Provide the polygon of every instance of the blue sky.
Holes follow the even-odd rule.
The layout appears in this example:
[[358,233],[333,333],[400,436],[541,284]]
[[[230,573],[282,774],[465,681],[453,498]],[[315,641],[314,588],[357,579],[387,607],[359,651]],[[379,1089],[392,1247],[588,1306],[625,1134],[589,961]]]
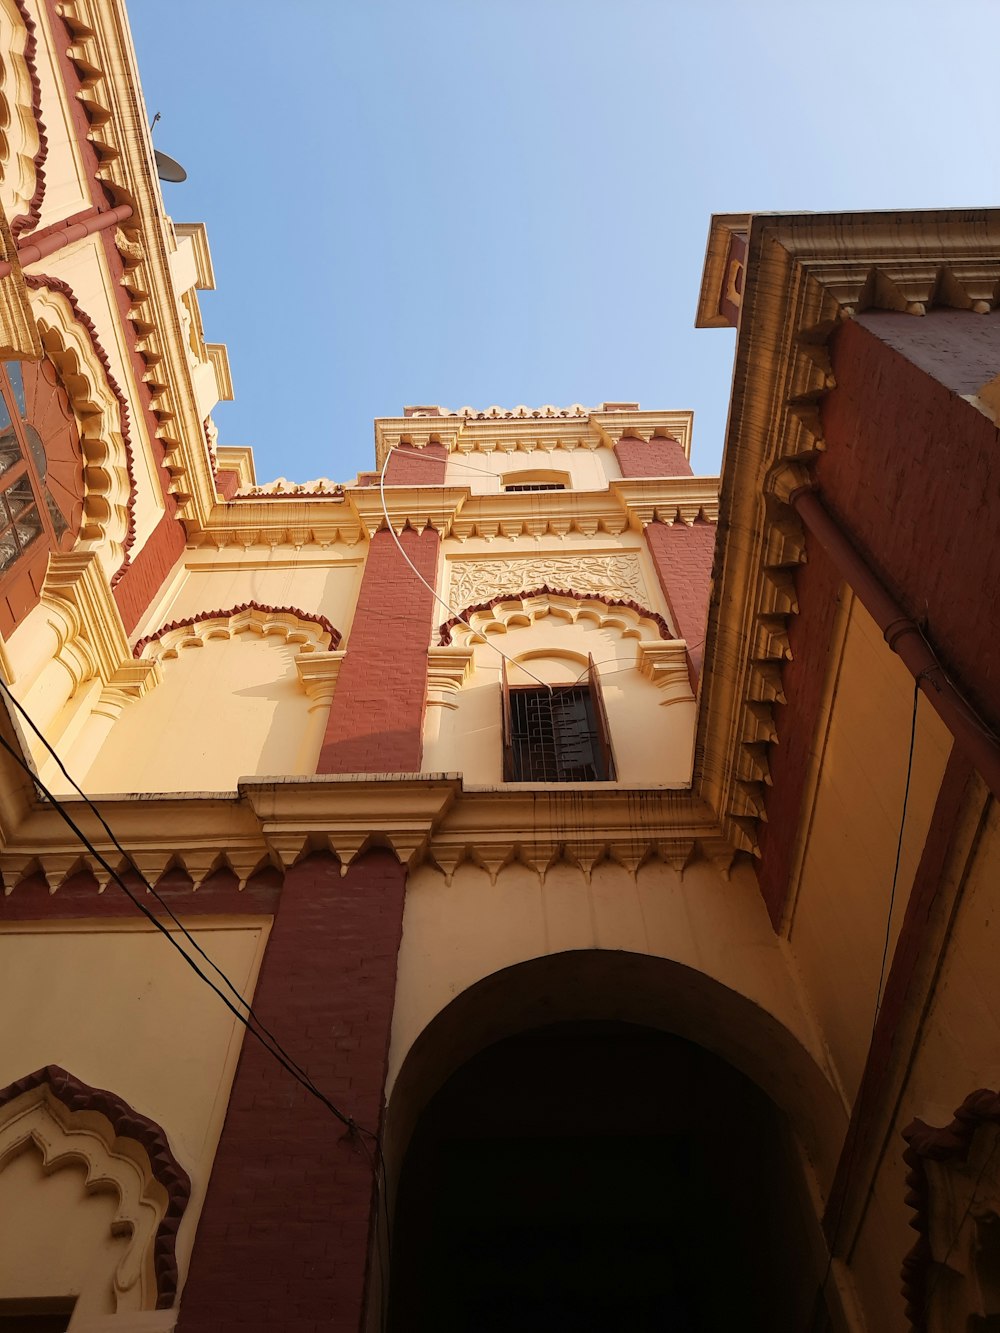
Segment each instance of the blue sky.
[[731,368],[733,333],[692,328],[707,231],[712,212],[976,206],[998,203],[1000,90],[987,53],[1000,49],[1000,5],[994,0],[757,1],[700,0],[173,0],[132,0],[130,12],[149,113],[162,112],[154,143],[185,163],[189,181],[163,187],[174,220],[207,223],[218,289],[200,296],[207,338],[228,343],[237,401],[216,409],[221,443],[253,445],[259,478],[348,478],[373,464],[372,418],[399,413],[405,403],[440,403],[449,407],[639,400],[643,407],[695,410],[694,470],[714,473],[721,459]]

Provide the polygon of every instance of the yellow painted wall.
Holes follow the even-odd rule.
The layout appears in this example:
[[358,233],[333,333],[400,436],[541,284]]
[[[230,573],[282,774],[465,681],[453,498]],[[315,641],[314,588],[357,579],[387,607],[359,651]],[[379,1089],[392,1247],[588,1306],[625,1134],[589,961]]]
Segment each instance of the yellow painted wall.
[[623,637],[616,629],[602,629],[587,619],[571,625],[549,614],[528,627],[509,627],[505,633],[492,634],[475,648],[475,672],[458,694],[450,697],[457,707],[428,706],[425,724],[424,771],[460,771],[469,785],[492,785],[502,781],[501,688],[501,659],[492,644],[516,661],[532,653],[523,663],[524,671],[508,664],[510,686],[535,685],[530,672],[546,684],[571,684],[586,678],[588,655],[598,663],[619,784],[627,785],[686,786],[690,781],[695,721],[695,701],[665,702],[665,693],[636,670],[636,639]]
[[317,547],[296,551],[290,547],[252,547],[244,556],[210,550],[191,550],[184,555],[184,574],[166,602],[159,602],[145,619],[136,636],[155,631],[165,623],[214,609],[227,609],[253,601],[263,605],[296,607],[305,612],[322,614],[343,634],[346,641],[362,575],[366,547],[340,547],[324,551]]
[[[950,1124],[956,1108],[977,1088],[1000,1090],[1000,950],[1000,890],[996,870],[1000,853],[1000,809],[992,800],[965,882],[942,966],[920,1034],[920,1039],[878,1173],[874,1200],[865,1217],[854,1262],[857,1282],[869,1309],[878,1312],[872,1326],[894,1333],[908,1329],[893,1288],[885,1282],[886,1272],[896,1275],[916,1236],[908,1225],[912,1214],[906,1203],[903,1129],[916,1117],[935,1127]],[[969,1267],[966,1229],[959,1239],[961,1216],[954,1217],[946,1207],[940,1214],[939,1235],[948,1237],[944,1250],[955,1239],[951,1260],[958,1271]]]
[[[791,948],[848,1098],[856,1094],[871,1035],[903,801],[914,692],[913,678],[887,645],[871,618],[856,599],[851,608],[811,818],[807,825],[809,839],[789,933]],[[951,736],[927,701],[920,697],[912,773],[886,975],[951,746]]]
[[[450,884],[438,870],[425,866],[413,873],[408,881],[386,1090],[390,1093],[409,1049],[420,1033],[454,998],[479,981],[515,964],[565,951],[593,949],[622,950],[675,961],[695,969],[750,1000],[755,1010],[779,1021],[821,1070],[825,1058],[778,940],[771,929],[751,869],[739,865],[728,882],[711,864],[700,860],[681,873],[656,861],[647,864],[635,875],[613,862],[597,865],[589,881],[578,868],[559,862],[542,879],[533,869],[515,863],[502,870],[492,884],[486,871],[467,863],[458,868]],[[740,1028],[725,1025],[709,1034],[714,1020],[705,1015],[676,1014],[677,1033],[708,1045],[751,1075],[778,1085],[789,1074],[767,1067],[761,1035],[751,1020]],[[823,1140],[824,1170],[835,1161],[843,1125],[832,1088],[826,1105],[812,1107],[808,1134]],[[799,1094],[785,1087],[791,1101]]]
[[[45,191],[41,206],[40,229],[49,226],[91,207],[91,201],[81,154],[76,141],[76,133],[61,77],[57,73],[58,48],[51,36],[51,26],[47,6],[39,0],[28,0],[27,7],[36,28],[35,67],[41,90],[41,116],[45,126],[47,153],[45,164]],[[4,0],[5,8],[16,13],[12,0]]]
[[567,489],[586,491],[606,490],[609,480],[621,478],[621,471],[613,450],[604,445],[593,449],[567,449],[535,450],[529,453],[514,451],[450,453],[444,483],[449,486],[468,486],[474,494],[498,494],[502,488],[498,479],[507,473],[556,472],[568,474]]
[[[50,929],[9,927],[0,931],[0,1011],[4,1016],[0,1058],[0,1087],[53,1062],[94,1087],[111,1090],[164,1129],[175,1156],[192,1178],[192,1195],[177,1238],[181,1279],[185,1274],[232,1083],[243,1030],[161,936],[141,923],[61,924]],[[247,997],[252,997],[268,928],[265,920],[247,919],[239,924],[198,922],[192,933]],[[79,1257],[79,1247],[90,1243],[99,1224],[98,1209],[73,1209],[72,1236],[67,1236],[67,1264]],[[44,1195],[67,1204],[75,1186],[69,1177]],[[32,1164],[23,1162],[15,1171],[12,1188],[32,1183]]]
[[[248,630],[229,639],[209,639],[200,647],[180,648],[178,657],[162,661],[163,681],[149,694],[128,704],[105,738],[96,757],[79,780],[89,793],[180,791],[233,791],[240,776],[313,774],[326,721],[326,708],[316,709],[302,687],[295,666],[298,646]],[[89,758],[89,740],[85,736],[67,758],[71,773]]]

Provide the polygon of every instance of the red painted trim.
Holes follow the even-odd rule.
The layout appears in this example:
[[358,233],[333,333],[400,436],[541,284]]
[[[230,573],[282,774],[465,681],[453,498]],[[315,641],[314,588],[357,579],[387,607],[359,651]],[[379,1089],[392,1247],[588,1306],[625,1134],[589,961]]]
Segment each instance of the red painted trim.
[[[104,370],[106,380],[118,402],[120,415],[120,432],[126,453],[126,466],[129,483],[129,498],[127,504],[127,528],[123,546],[124,558],[121,566],[112,579],[113,588],[130,562],[131,549],[135,541],[135,518],[136,484],[134,466],[134,454],[130,428],[130,418],[127,400],[111,369],[110,361],[91,318],[80,306],[70,285],[60,279],[42,275],[32,275],[25,278],[26,283],[30,288],[52,290],[61,294],[68,302],[75,318],[87,331],[91,344]],[[67,390],[72,405],[72,396]]]
[[[922,627],[958,689],[971,701],[993,732],[1000,731],[1000,600],[988,594],[1000,584],[1000,508],[995,503],[1000,432],[993,421],[874,332],[875,318],[866,316],[868,328],[851,319],[838,326],[829,343],[836,386],[825,395],[821,410],[826,449],[817,456],[816,473],[827,508],[840,517],[867,565],[910,619]],[[939,359],[955,358],[959,351],[951,312],[912,320],[924,342],[940,338]],[[970,313],[960,316],[972,323],[997,317]],[[899,328],[889,324],[885,336],[899,342]]]
[[131,634],[142,618],[186,548],[187,540],[183,525],[168,513],[164,513],[151,534],[114,583],[113,592],[127,634]]
[[693,476],[690,463],[680,443],[672,437],[655,436],[648,441],[624,435],[613,448],[623,476],[627,478]]
[[[17,247],[18,262],[25,267],[60,251],[76,241],[114,226],[130,218],[133,212],[132,206],[126,204],[100,212],[92,212],[84,218],[76,220],[68,219],[42,232],[36,232],[26,244]],[[8,261],[0,261],[0,278],[7,276],[14,266]]]
[[[433,594],[408,565],[393,536],[385,527],[374,534],[369,545],[351,631],[349,647],[339,674],[316,771],[323,773],[392,773],[420,771],[427,692],[427,666],[434,610]],[[434,586],[440,543],[439,534],[428,526],[421,532],[406,527],[398,540],[426,583]]]
[[24,232],[37,226],[39,219],[46,186],[46,177],[43,167],[48,155],[48,142],[44,124],[41,117],[41,88],[35,64],[35,56],[37,48],[35,24],[29,13],[25,0],[14,0],[17,9],[27,31],[27,40],[23,54],[32,86],[32,111],[39,138],[39,147],[33,158],[36,176],[36,188],[28,207],[28,212],[11,220],[11,233],[15,240]]
[[687,642],[689,676],[693,690],[697,690],[703,659],[717,532],[717,523],[700,518],[688,525],[679,520],[669,524],[658,520],[646,525],[644,535],[661,587],[679,636]]
[[611,608],[620,607],[629,609],[656,624],[663,639],[670,640],[674,638],[669,626],[663,617],[638,603],[628,599],[613,599],[598,593],[583,593],[570,589],[562,589],[543,585],[536,588],[498,595],[486,601],[466,607],[459,616],[453,617],[439,627],[439,646],[448,646],[452,641],[452,629],[480,611],[488,611],[505,602],[548,595],[583,601],[597,601]]
[[330,636],[331,648],[336,649],[343,636],[327,618],[319,613],[302,611],[298,608],[287,606],[276,606],[250,601],[225,610],[205,611],[167,623],[139,640],[133,648],[133,656],[138,659],[147,645],[171,631],[193,625],[208,620],[231,618],[247,611],[256,611],[269,614],[287,614],[295,616],[300,620],[316,624],[322,631]]
[[963,1163],[967,1158],[977,1130],[985,1124],[1000,1124],[1000,1092],[980,1088],[966,1097],[948,1126],[935,1128],[916,1118],[902,1133],[908,1145],[903,1155],[908,1171],[906,1178],[906,1198],[915,1213],[909,1225],[918,1232],[918,1239],[905,1258],[902,1267],[902,1288],[906,1303],[906,1313],[912,1333],[929,1333],[928,1307],[931,1292],[929,1280],[933,1257],[929,1236],[931,1203],[927,1161]]
[[240,475],[238,471],[230,469],[215,470],[215,481],[218,492],[224,500],[231,501],[238,492],[240,485]]
[[1000,745],[989,736],[968,705],[952,684],[946,671],[921,632],[875,575],[835,517],[828,511],[814,490],[800,490],[792,495],[791,502],[806,528],[824,548],[882,631],[889,648],[899,656],[955,739],[978,769],[994,794],[1000,797]]
[[[295,1329],[297,1333],[347,1333],[364,1327],[369,1261],[375,1239],[376,1196],[371,1143],[347,1134],[328,1109],[306,1093],[254,1040],[244,1044],[196,1238],[177,1328],[183,1333],[214,1333],[230,1329]],[[407,873],[392,854],[379,850],[360,856],[342,876],[340,863],[328,853],[311,856],[289,869],[253,999],[255,1008],[283,1039],[326,1096],[359,1124],[380,1133]]]
[[177,1293],[178,1273],[175,1249],[177,1232],[189,1199],[191,1187],[189,1178],[172,1153],[165,1132],[156,1122],[134,1110],[126,1101],[110,1091],[93,1088],[57,1065],[47,1065],[0,1090],[0,1107],[39,1087],[45,1087],[72,1112],[98,1112],[109,1120],[117,1137],[130,1139],[141,1145],[149,1160],[153,1175],[167,1195],[167,1208],[154,1240],[154,1270],[157,1288],[156,1309],[171,1308]]
[[871,1149],[890,1078],[890,1072],[898,1030],[914,978],[924,952],[930,922],[938,897],[973,773],[972,766],[957,748],[953,748],[941,783],[894,953],[860,1086],[825,1211],[824,1226],[831,1239],[838,1228],[854,1166]]
[[[141,919],[137,909],[117,884],[111,881],[102,892],[96,879],[88,872],[77,872],[53,890],[40,874],[31,875],[14,886],[9,893],[0,894],[0,921],[52,923],[56,921],[120,919],[125,918]],[[229,870],[218,870],[196,887],[184,871],[169,869],[155,884],[157,891],[179,916],[234,915],[271,916],[276,909],[279,893],[277,871],[263,871],[251,877],[244,889],[239,890],[237,877]],[[141,896],[151,911],[167,921],[155,899],[149,896],[142,881],[130,871],[121,876],[132,890]]]

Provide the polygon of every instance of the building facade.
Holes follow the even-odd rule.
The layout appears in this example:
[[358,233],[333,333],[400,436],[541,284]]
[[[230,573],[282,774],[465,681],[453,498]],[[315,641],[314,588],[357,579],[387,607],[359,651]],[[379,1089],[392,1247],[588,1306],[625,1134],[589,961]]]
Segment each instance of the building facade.
[[0,693],[0,1330],[432,1329],[989,1330],[1000,1322],[1000,983],[996,961],[1000,696],[997,623],[1000,214],[988,211],[713,218],[697,323],[738,330],[723,476],[691,474],[691,414],[622,403],[486,410],[417,406],[376,422],[374,468],[351,481],[257,482],[251,449],[219,445],[211,410],[233,394],[225,346],[205,342],[196,294],[215,284],[205,228],[166,215],[122,0],[0,0]]

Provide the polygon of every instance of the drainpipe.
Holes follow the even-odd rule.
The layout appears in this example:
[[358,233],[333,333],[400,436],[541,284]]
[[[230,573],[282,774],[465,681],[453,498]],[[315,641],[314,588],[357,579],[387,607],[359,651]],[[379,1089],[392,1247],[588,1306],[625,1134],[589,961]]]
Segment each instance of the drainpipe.
[[[46,234],[29,239],[23,244],[18,245],[16,252],[18,262],[22,268],[63,249],[74,242],[92,234],[106,230],[133,217],[132,205],[122,204],[113,209],[93,213],[82,220],[57,226]],[[0,259],[0,279],[10,274],[13,267],[11,262]]]
[[1000,744],[988,734],[985,724],[978,721],[970,706],[949,680],[944,669],[918,627],[904,612],[875,575],[834,517],[828,512],[815,488],[803,487],[792,492],[789,499],[807,531],[831,557],[844,581],[849,584],[880,628],[890,649],[899,656],[953,736],[956,743],[980,773],[995,796],[1000,796]]

